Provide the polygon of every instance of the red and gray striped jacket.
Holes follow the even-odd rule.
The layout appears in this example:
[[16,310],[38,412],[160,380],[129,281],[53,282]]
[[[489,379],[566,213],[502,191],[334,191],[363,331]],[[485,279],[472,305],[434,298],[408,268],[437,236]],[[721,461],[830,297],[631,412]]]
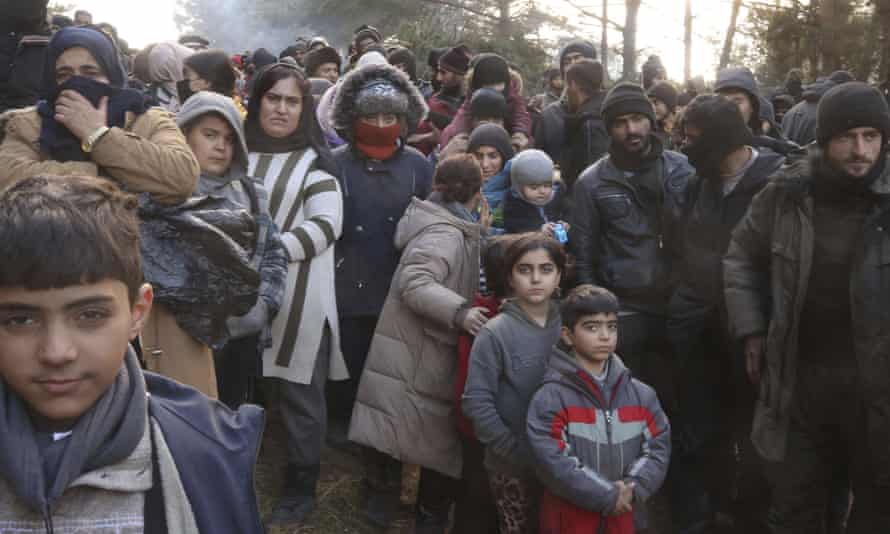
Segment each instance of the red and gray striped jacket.
[[[548,370],[528,409],[527,432],[539,476],[547,489],[541,504],[541,534],[630,534],[647,526],[645,501],[661,487],[667,472],[671,448],[669,423],[653,388],[633,378],[619,357],[614,354],[610,357],[606,378],[601,387],[576,359],[556,345],[548,363]],[[617,501],[618,493],[614,481],[635,482],[633,512],[617,516],[609,516]]]

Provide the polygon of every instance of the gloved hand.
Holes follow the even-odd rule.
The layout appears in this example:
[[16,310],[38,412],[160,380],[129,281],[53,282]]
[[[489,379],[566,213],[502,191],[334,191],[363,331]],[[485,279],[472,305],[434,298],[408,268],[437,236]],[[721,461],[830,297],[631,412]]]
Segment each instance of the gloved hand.
[[261,332],[266,325],[269,317],[268,306],[262,298],[258,298],[257,302],[246,315],[238,316],[232,316],[227,319],[226,324],[231,339],[237,339],[256,334]]

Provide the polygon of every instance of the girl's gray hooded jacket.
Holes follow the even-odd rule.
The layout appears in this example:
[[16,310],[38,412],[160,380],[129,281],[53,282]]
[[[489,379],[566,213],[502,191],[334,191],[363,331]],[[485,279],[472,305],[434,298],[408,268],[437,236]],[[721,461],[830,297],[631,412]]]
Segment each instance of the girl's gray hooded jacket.
[[287,254],[281,241],[279,231],[269,215],[269,195],[261,183],[247,176],[248,161],[246,140],[241,116],[232,99],[213,92],[203,91],[192,95],[183,105],[176,119],[179,128],[186,130],[190,124],[206,114],[213,113],[221,117],[231,126],[236,137],[232,162],[226,175],[222,177],[211,176],[202,172],[194,194],[202,196],[211,195],[223,197],[250,208],[257,224],[257,239],[252,261],[258,264],[260,275],[259,299],[254,307],[246,315],[228,318],[227,325],[231,338],[238,338],[262,332],[260,345],[261,349],[271,344],[271,331],[269,327],[279,308],[283,297],[287,268]]

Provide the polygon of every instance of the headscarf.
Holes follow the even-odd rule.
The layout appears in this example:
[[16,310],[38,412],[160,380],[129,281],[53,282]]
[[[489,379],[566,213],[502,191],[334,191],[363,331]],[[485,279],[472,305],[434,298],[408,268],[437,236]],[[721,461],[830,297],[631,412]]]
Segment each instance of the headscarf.
[[176,83],[184,78],[183,69],[185,59],[195,53],[192,49],[175,42],[163,42],[154,46],[149,56],[148,63],[148,73],[151,82],[160,85],[171,95],[177,95]]
[[[311,146],[317,154],[317,167],[335,176],[338,172],[337,167],[315,114],[315,107],[310,85],[302,70],[297,66],[282,62],[277,62],[259,71],[254,81],[251,96],[249,100],[245,125],[248,149],[251,152],[277,153],[301,150]],[[280,69],[286,69],[295,75],[302,95],[302,105],[300,119],[297,128],[290,136],[283,138],[274,138],[265,133],[259,122],[261,102],[265,94],[274,84],[263,90],[265,76]]]
[[[143,96],[137,91],[124,88],[127,77],[113,41],[106,35],[94,29],[78,27],[68,27],[57,32],[48,45],[46,61],[41,90],[43,98],[38,104],[37,110],[42,120],[39,144],[55,161],[88,161],[90,157],[81,150],[81,142],[63,125],[55,121],[55,101],[63,90],[75,90],[97,107],[103,97],[109,97],[107,127],[124,127],[127,112],[142,114],[146,108]],[[74,76],[61,85],[57,84],[55,70],[57,60],[65,51],[79,46],[88,50],[109,80],[108,84],[79,76]]]

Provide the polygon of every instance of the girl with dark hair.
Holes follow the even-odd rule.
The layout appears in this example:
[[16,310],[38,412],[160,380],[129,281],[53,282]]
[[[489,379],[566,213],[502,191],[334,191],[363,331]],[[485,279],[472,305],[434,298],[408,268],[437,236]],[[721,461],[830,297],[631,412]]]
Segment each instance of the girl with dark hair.
[[236,79],[236,74],[230,58],[227,53],[221,50],[215,49],[198,52],[186,58],[183,63],[183,79],[176,84],[180,102],[184,104],[191,95],[200,91],[209,91],[221,94],[230,98],[234,96]]
[[533,468],[534,462],[526,437],[525,415],[528,404],[544,375],[547,359],[559,337],[561,325],[558,303],[554,298],[565,270],[566,256],[561,245],[555,240],[542,233],[524,234],[509,245],[502,265],[513,297],[504,302],[498,315],[482,327],[472,347],[469,372],[462,403],[463,412],[471,420],[478,439],[485,447],[485,460],[502,534],[530,534],[538,531],[537,511],[540,492]]
[[367,483],[371,491],[368,505],[369,519],[382,526],[388,525],[399,502],[402,463],[422,466],[416,514],[417,532],[444,532],[461,473],[461,443],[456,425],[454,390],[456,375],[455,357],[459,335],[463,332],[475,334],[486,321],[482,308],[470,307],[478,287],[481,229],[474,215],[480,201],[481,170],[471,155],[459,155],[439,163],[434,179],[434,191],[427,200],[413,199],[397,226],[395,242],[402,254],[376,328],[361,381],[350,427],[350,439],[366,446]]
[[342,232],[343,204],[335,166],[316,119],[308,83],[299,67],[285,63],[276,63],[260,71],[255,79],[245,126],[249,156],[248,174],[261,181],[271,193],[269,211],[280,230],[289,261],[283,303],[272,325],[273,341],[263,353],[263,375],[276,378],[280,393],[281,410],[287,435],[288,461],[283,497],[267,520],[271,524],[303,520],[315,506],[315,489],[319,474],[321,450],[326,431],[325,383],[327,379],[341,380],[348,377],[340,346],[334,286],[334,243]]

